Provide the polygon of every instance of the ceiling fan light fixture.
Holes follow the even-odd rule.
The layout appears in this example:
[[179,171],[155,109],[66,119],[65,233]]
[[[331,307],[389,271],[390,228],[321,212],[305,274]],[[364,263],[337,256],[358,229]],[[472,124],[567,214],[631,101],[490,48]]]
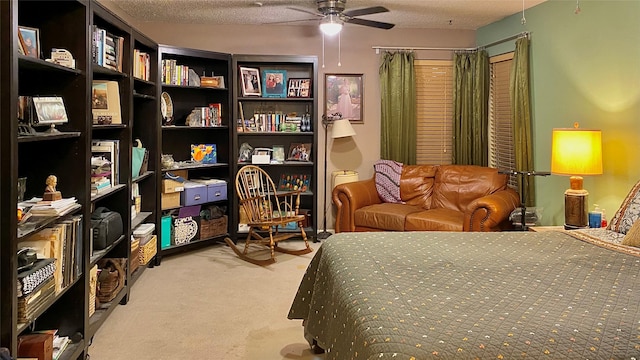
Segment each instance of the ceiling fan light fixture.
[[340,20],[338,15],[334,14],[328,14],[322,21],[320,25],[320,29],[324,34],[328,36],[332,36],[338,34],[342,30],[343,24],[342,20]]

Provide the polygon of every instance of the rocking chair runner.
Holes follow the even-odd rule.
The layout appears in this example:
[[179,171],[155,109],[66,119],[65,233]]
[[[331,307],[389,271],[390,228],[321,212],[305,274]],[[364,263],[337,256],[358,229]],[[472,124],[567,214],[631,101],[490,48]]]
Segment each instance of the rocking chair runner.
[[[248,165],[241,168],[237,174],[235,181],[236,191],[248,219],[249,232],[245,242],[244,250],[240,251],[230,238],[224,238],[226,242],[234,251],[242,259],[258,265],[268,265],[275,262],[275,251],[296,255],[306,254],[312,252],[307,240],[307,236],[302,226],[305,216],[298,214],[301,190],[282,192],[277,192],[276,187],[268,174],[258,166]],[[257,259],[249,255],[249,247],[252,242],[270,247],[271,255],[269,259]],[[306,247],[299,250],[287,250],[277,245],[279,241],[290,239],[297,236],[301,236]],[[295,230],[282,231],[282,227],[295,223]]]

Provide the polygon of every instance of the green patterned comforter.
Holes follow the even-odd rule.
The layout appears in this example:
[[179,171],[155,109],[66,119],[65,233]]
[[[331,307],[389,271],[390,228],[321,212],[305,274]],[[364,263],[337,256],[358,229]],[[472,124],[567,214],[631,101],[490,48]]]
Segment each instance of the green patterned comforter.
[[527,358],[566,359],[640,359],[640,256],[597,245],[559,232],[450,233],[420,232],[387,233],[339,233],[325,241],[310,263],[288,315],[289,319],[303,319],[305,337],[327,350],[325,359],[502,359]]

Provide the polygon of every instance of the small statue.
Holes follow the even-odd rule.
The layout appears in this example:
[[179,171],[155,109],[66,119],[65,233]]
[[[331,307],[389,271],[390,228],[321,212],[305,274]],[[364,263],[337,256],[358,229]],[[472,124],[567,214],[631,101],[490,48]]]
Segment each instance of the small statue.
[[49,175],[46,179],[46,185],[45,191],[43,195],[43,200],[48,201],[62,200],[61,192],[56,190],[57,182],[57,177],[54,175]]

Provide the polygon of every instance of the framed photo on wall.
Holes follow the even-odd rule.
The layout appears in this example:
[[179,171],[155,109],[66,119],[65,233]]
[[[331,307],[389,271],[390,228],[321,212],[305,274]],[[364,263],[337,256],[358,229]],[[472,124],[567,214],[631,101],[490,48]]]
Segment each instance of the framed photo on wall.
[[241,87],[242,89],[242,96],[261,96],[260,74],[259,69],[256,68],[240,67],[240,77],[242,81]]
[[364,123],[363,112],[363,74],[325,74],[325,102],[324,113],[328,116],[340,113],[343,119],[348,119],[353,123]]

